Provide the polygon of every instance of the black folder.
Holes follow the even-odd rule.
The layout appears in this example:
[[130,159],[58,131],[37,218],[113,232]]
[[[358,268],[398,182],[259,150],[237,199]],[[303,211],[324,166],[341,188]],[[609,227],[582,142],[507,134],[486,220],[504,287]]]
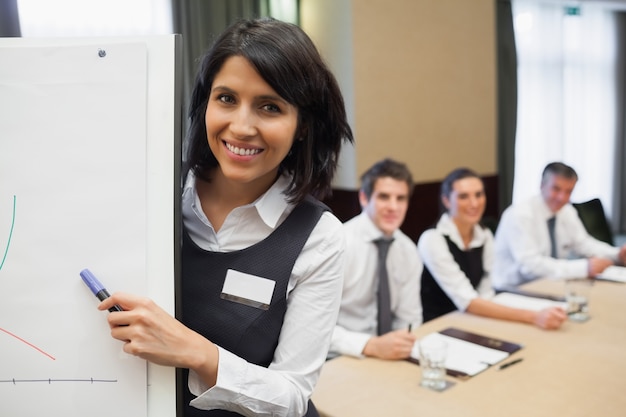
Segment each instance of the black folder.
[[442,334],[453,337],[487,347],[507,352],[511,354],[521,349],[522,345],[506,341],[499,339],[481,335],[456,328],[451,327],[438,332]]

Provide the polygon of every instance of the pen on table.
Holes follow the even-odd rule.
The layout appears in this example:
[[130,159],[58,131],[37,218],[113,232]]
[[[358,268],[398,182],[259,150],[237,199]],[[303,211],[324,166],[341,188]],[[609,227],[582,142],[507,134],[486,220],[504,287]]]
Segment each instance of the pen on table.
[[[106,289],[94,275],[87,269],[85,269],[80,272],[80,275],[85,284],[89,287],[95,296],[101,301],[105,300],[106,298],[111,297],[109,293]],[[124,311],[119,305],[115,305],[109,309],[110,312],[119,311]]]
[[524,358],[519,358],[512,361],[503,364],[497,369],[501,370],[505,369],[522,361],[523,359]]

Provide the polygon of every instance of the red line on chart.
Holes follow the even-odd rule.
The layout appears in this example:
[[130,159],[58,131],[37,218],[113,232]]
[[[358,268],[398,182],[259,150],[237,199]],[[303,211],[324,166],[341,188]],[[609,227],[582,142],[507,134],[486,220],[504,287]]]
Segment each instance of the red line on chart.
[[0,270],[1,270],[5,262],[8,252],[11,240],[14,227],[15,223],[16,205],[16,197],[14,194],[13,199],[13,212],[12,217],[11,226],[8,239],[7,238],[7,243],[2,260],[0,263]]
[[1,331],[15,338],[33,348],[48,357],[53,360],[57,360],[53,356],[34,345],[27,341],[12,333],[5,329],[1,328],[0,327],[0,331]]

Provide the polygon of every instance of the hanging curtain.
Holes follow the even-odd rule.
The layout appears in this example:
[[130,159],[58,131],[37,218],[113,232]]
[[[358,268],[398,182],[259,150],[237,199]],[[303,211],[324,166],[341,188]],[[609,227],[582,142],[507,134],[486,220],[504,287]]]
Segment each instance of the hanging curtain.
[[586,2],[579,7],[569,8],[554,3],[515,1],[513,5],[516,44],[518,53],[518,120],[516,142],[516,161],[513,200],[524,199],[539,192],[541,172],[549,161],[562,161],[574,167],[580,176],[572,197],[572,202],[581,202],[596,197],[601,198],[610,219],[614,196],[615,160],[617,137],[617,116],[615,104],[617,99],[617,51],[616,14]]
[[616,180],[614,185],[615,199],[613,206],[613,224],[619,234],[626,234],[626,164],[623,162],[626,161],[626,12],[616,12],[617,32],[618,68],[616,72],[618,76],[618,86],[616,90],[619,95],[617,103],[618,124],[617,128],[618,132],[618,143],[614,161],[616,165]]
[[497,54],[497,63],[498,67],[497,74],[498,105],[497,124],[497,153],[499,209],[499,214],[512,203],[515,160],[515,139],[517,119],[517,55],[515,41],[511,0],[498,0],[496,4]]
[[0,37],[21,37],[17,3],[17,0],[0,0]]

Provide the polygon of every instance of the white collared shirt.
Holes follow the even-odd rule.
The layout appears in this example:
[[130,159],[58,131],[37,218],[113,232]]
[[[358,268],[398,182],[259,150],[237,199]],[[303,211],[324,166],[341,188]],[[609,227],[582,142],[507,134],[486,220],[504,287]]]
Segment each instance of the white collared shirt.
[[551,243],[547,225],[547,220],[554,215],[546,205],[541,195],[512,206],[503,211],[496,233],[495,242],[494,267],[492,277],[493,285],[497,288],[504,288],[508,286],[516,286],[535,279],[544,278],[560,279],[588,277],[588,257],[599,256],[617,260],[620,249],[595,239],[588,234],[575,209],[571,204],[567,204],[556,213],[555,233],[558,259],[551,258]]
[[[459,310],[465,311],[472,300],[478,297],[488,299],[493,297],[494,293],[491,287],[490,273],[493,261],[493,236],[490,230],[478,225],[474,225],[473,238],[466,249],[456,225],[446,212],[439,220],[435,228],[424,231],[418,240],[418,251],[425,265],[438,284]],[[449,249],[445,236],[449,237],[452,242],[461,250],[467,250],[482,247],[482,260],[484,275],[476,290],[474,289],[468,277],[461,269]]]
[[[194,372],[190,372],[188,384],[192,393],[197,396],[190,404],[201,409],[224,409],[251,416],[291,416],[304,414],[308,400],[318,379],[321,368],[325,361],[332,332],[338,313],[343,277],[343,255],[345,244],[343,229],[340,221],[329,212],[325,212],[312,232],[295,263],[287,289],[287,310],[273,361],[268,368],[254,365],[218,346],[219,352],[217,384],[210,388],[203,384]],[[192,240],[204,250],[228,252],[245,248],[262,240],[278,227],[295,207],[287,202],[283,193],[289,182],[289,177],[280,177],[265,194],[251,204],[236,208],[227,217],[217,234],[202,211],[195,187],[195,178],[190,171],[183,191],[182,202],[183,223]]]
[[[331,352],[361,357],[363,349],[370,338],[377,333],[377,269],[378,249],[373,241],[383,236],[382,232],[374,225],[367,213],[363,212],[344,224],[346,235],[345,271],[344,284],[340,310],[331,345]],[[392,329],[407,329],[409,324],[417,328],[422,322],[422,308],[420,296],[420,280],[423,267],[414,242],[398,229],[393,234],[394,241],[389,248],[386,262],[389,280],[391,310],[393,315]]]

